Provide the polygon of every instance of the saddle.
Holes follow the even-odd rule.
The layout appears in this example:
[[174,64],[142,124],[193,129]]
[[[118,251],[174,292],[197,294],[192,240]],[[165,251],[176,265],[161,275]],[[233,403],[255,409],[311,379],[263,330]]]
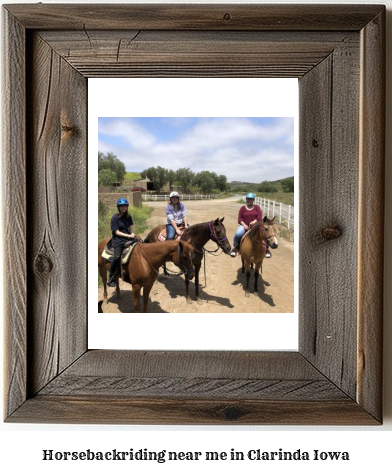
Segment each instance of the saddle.
[[238,245],[238,250],[240,253],[241,246],[246,236],[250,231],[250,228],[248,231],[247,230],[243,236],[242,236]]
[[[162,242],[166,241],[167,237],[166,232],[165,230],[162,230],[159,234],[157,238],[158,241]],[[177,235],[174,240],[178,241],[181,240],[182,236],[183,235]],[[185,226],[181,225],[183,226],[178,226],[179,230],[180,229],[182,233],[183,232],[185,228]]]
[[[122,264],[127,264],[130,258],[135,246],[139,241],[140,240],[136,239],[125,243],[121,256]],[[102,253],[102,257],[110,262],[113,260],[114,252],[114,250],[112,244],[112,239],[110,239]]]

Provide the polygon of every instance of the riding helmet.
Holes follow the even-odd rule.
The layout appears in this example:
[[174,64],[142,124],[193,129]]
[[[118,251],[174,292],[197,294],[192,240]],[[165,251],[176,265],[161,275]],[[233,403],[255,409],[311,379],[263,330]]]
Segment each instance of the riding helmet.
[[121,199],[118,199],[117,203],[117,207],[124,205],[129,206],[129,204],[127,200],[128,199],[123,198],[119,198]]
[[174,197],[176,197],[180,198],[180,196],[178,192],[174,191],[172,193],[171,191],[169,198],[170,196],[170,199]]
[[255,197],[256,197],[254,193],[249,193],[246,195],[246,199],[255,199]]

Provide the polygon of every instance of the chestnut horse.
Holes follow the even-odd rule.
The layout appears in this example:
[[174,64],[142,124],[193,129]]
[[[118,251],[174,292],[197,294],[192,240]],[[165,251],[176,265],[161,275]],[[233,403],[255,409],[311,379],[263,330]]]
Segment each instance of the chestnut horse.
[[274,218],[269,220],[267,216],[261,221],[254,224],[251,228],[244,236],[240,245],[240,253],[242,260],[242,273],[246,272],[246,280],[245,295],[249,298],[249,291],[250,269],[251,265],[255,264],[254,277],[254,293],[258,295],[258,284],[259,268],[262,273],[262,264],[266,254],[267,248],[267,242],[272,249],[276,249],[278,246],[278,241],[275,234],[274,225]]
[[[187,242],[170,241],[161,243],[151,244],[137,243],[133,251],[128,264],[121,266],[124,273],[125,281],[132,281],[132,290],[134,301],[135,312],[140,312],[140,294],[143,287],[143,311],[147,313],[149,294],[153,285],[156,280],[159,273],[159,268],[166,262],[171,261],[181,269],[185,274],[187,279],[192,279],[194,274],[193,262],[192,261],[194,249]],[[99,243],[98,250],[98,265],[104,288],[104,300],[107,304],[107,272],[111,264],[102,257],[102,253],[110,238],[108,238]],[[117,273],[116,284],[116,292],[118,297],[120,296],[119,281],[119,276]]]
[[[193,225],[185,229],[183,233],[180,241],[190,243],[195,251],[193,261],[195,272],[195,293],[198,304],[201,304],[202,302],[199,296],[199,274],[203,257],[204,255],[203,248],[210,239],[214,242],[222,249],[224,253],[229,254],[231,250],[230,244],[226,236],[226,230],[223,224],[224,216],[223,218]],[[165,229],[165,225],[160,225],[152,229],[143,242],[157,242],[159,234]],[[186,291],[186,299],[189,304],[192,303],[189,293],[189,279],[186,275],[185,279]]]

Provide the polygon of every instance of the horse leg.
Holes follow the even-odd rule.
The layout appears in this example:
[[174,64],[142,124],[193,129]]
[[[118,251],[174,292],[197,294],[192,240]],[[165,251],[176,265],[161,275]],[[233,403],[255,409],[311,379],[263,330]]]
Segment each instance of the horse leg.
[[148,308],[149,296],[151,289],[153,285],[153,281],[151,285],[144,286],[143,291],[143,312],[146,313],[148,312]]
[[195,273],[195,290],[197,303],[200,305],[203,304],[203,300],[200,298],[199,293],[199,274],[201,266],[201,262],[200,264],[196,264],[194,265]]
[[166,267],[166,263],[164,263],[163,266],[163,272],[165,276],[168,276],[167,268]]
[[192,304],[192,301],[189,294],[189,279],[187,275],[185,275],[185,280],[186,296],[186,300],[188,304]]
[[250,263],[246,261],[245,263],[244,261],[244,266],[246,273],[246,281],[245,292],[245,296],[248,297],[250,296],[249,291],[250,270]]
[[257,295],[258,293],[258,285],[259,269],[261,265],[262,264],[256,264],[255,268],[254,277],[254,294]]
[[106,304],[108,303],[107,284],[107,272],[106,265],[100,265],[99,268],[99,272],[102,280],[103,286],[104,291],[103,296],[104,303]]
[[245,271],[244,259],[242,258],[241,257],[242,263],[242,273],[246,272]]
[[134,285],[132,286],[132,290],[134,301],[134,308],[136,313],[139,313],[140,311],[140,298],[141,288],[143,288],[139,285]]

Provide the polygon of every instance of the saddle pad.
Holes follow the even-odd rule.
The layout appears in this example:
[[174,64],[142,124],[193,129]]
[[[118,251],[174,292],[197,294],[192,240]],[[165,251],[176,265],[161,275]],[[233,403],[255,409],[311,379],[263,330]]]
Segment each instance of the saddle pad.
[[[135,246],[138,242],[134,242],[127,248],[126,248],[122,254],[122,264],[127,264],[129,260]],[[106,246],[104,250],[102,253],[102,257],[110,262],[113,260],[113,252],[108,250]]]

